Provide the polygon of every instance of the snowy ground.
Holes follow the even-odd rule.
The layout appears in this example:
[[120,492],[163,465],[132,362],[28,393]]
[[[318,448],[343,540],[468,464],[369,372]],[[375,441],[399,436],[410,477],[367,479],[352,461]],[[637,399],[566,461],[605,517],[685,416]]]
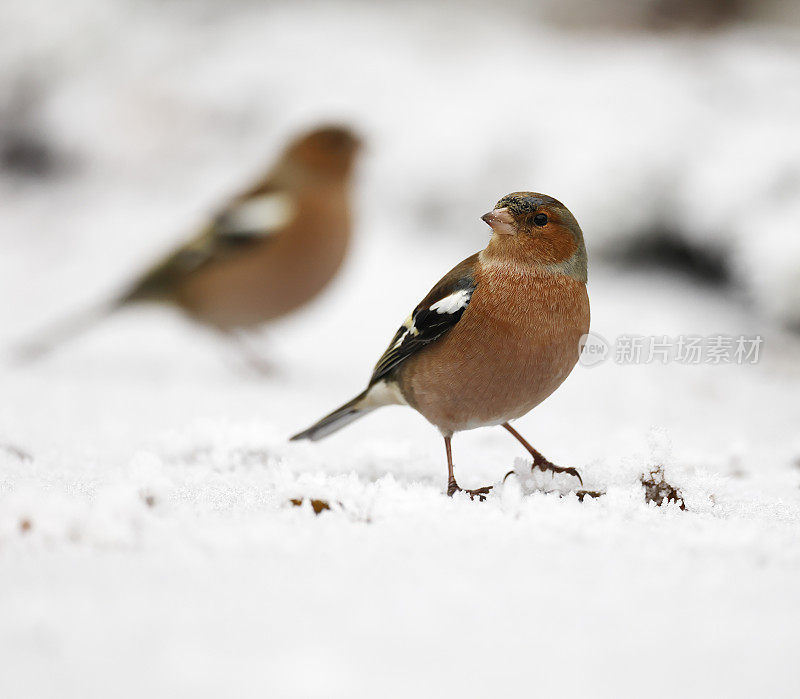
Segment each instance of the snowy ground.
[[[124,27],[139,42],[111,48],[112,13],[91,16],[108,62],[65,51],[75,74],[48,64],[54,87],[43,114],[72,171],[40,184],[0,176],[0,344],[4,345],[118,287],[272,151],[291,116],[354,113],[370,138],[357,189],[357,246],[340,279],[317,303],[269,329],[259,347],[275,361],[274,376],[255,377],[233,349],[168,310],[141,308],[122,313],[37,366],[0,368],[0,697],[152,697],[597,696],[796,696],[800,581],[800,340],[766,319],[765,304],[748,304],[745,292],[659,271],[612,266],[597,255],[658,218],[653,212],[680,212],[712,248],[729,230],[736,250],[757,249],[736,209],[742,193],[716,174],[748,173],[747,192],[795,160],[780,138],[736,142],[743,164],[722,146],[742,132],[788,129],[788,112],[777,108],[774,125],[762,119],[770,104],[752,104],[703,138],[707,154],[675,181],[699,109],[709,125],[743,85],[760,86],[764,66],[795,76],[800,62],[784,43],[735,34],[692,49],[709,59],[698,72],[680,40],[626,42],[547,35],[535,43],[504,25],[495,44],[465,19],[437,42],[407,18],[376,38],[377,14],[360,25],[321,10],[308,41],[317,51],[295,57],[304,70],[318,59],[320,42],[344,35],[351,42],[308,78],[315,89],[328,80],[342,91],[299,93],[290,74],[263,79],[262,46],[286,45],[305,17],[285,8],[261,20],[212,17],[181,34],[178,10],[162,19],[144,10]],[[501,479],[512,467],[524,472],[523,451],[497,427],[456,436],[453,447],[462,486],[499,485],[485,503],[445,497],[444,450],[436,431],[409,409],[385,409],[318,444],[288,443],[285,438],[357,392],[399,322],[443,272],[486,242],[480,216],[506,189],[543,188],[573,207],[587,235],[593,329],[611,341],[621,335],[762,334],[762,360],[756,365],[660,365],[578,367],[562,388],[516,427],[555,462],[580,468],[586,487],[606,494],[580,503],[569,481]],[[548,138],[519,142],[528,125],[520,117],[498,132],[487,99],[503,87],[501,65],[524,74],[527,63],[556,52],[559,60],[540,77],[548,92],[570,75],[583,112],[604,101],[601,76],[638,94],[615,105],[630,121],[599,108],[587,129],[565,117],[549,125]],[[687,507],[647,505],[640,477],[660,464]],[[765,236],[764,258],[774,238],[795,243],[791,179],[768,215],[792,223]],[[774,263],[790,271],[769,289],[783,289],[796,259],[787,253]],[[65,29],[45,22],[52,45],[66,45]],[[83,0],[75,14],[84,24],[99,5]],[[326,500],[331,507],[317,516],[300,498]],[[263,80],[278,92],[255,90],[248,104],[235,101]],[[558,156],[567,134],[576,138],[566,163]],[[378,41],[383,49],[366,62],[364,50]],[[751,280],[768,268],[753,264]]]
[[[320,444],[287,444],[286,436],[357,391],[395,323],[418,295],[421,279],[386,295],[387,320],[319,353],[347,317],[357,317],[374,259],[386,246],[366,246],[339,286],[317,305],[275,331],[272,346],[278,367],[273,380],[255,379],[233,361],[222,362],[216,340],[158,311],[130,312],[38,367],[1,375],[5,398],[0,414],[5,439],[31,453],[31,460],[0,451],[0,651],[4,696],[100,696],[113,686],[115,696],[451,696],[481,696],[527,692],[582,696],[700,696],[795,696],[800,686],[792,662],[798,650],[800,563],[800,503],[796,400],[800,377],[786,354],[793,341],[769,334],[762,364],[744,367],[579,366],[560,392],[517,425],[546,455],[581,468],[587,487],[608,492],[596,501],[523,491],[512,478],[484,503],[446,497],[443,449],[436,432],[409,410],[387,408]],[[609,338],[619,330],[673,332],[714,322],[722,331],[749,331],[750,324],[715,294],[675,280],[638,277],[597,269],[591,283],[596,329]],[[497,482],[522,453],[500,429],[461,435],[455,442],[457,470],[466,487]],[[638,477],[659,463],[684,496],[687,509],[647,505]],[[324,498],[333,508],[316,517],[309,506],[291,507],[291,498]],[[418,275],[432,279],[447,259],[470,250],[437,254]]]

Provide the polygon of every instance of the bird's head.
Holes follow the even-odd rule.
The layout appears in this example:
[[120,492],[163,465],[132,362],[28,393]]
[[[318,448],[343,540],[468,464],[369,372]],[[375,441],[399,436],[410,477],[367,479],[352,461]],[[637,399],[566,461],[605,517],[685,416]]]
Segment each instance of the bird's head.
[[543,267],[552,271],[568,275],[585,282],[587,273],[587,258],[582,231],[574,216],[561,202],[547,195],[534,192],[514,192],[503,197],[497,202],[492,210],[481,217],[492,229],[492,238],[486,250],[492,258],[503,259],[519,264]]
[[297,138],[288,148],[284,160],[289,165],[295,168],[299,167],[315,176],[336,178],[345,177],[349,174],[361,143],[353,132],[342,126],[325,126],[311,131]]

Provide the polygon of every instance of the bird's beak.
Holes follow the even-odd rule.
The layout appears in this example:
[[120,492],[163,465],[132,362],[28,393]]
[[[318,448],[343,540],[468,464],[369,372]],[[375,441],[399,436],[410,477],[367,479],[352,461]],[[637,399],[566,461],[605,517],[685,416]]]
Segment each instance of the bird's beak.
[[504,235],[515,235],[517,231],[514,220],[507,207],[495,209],[488,213],[484,214],[481,218],[485,222],[492,228],[493,232]]

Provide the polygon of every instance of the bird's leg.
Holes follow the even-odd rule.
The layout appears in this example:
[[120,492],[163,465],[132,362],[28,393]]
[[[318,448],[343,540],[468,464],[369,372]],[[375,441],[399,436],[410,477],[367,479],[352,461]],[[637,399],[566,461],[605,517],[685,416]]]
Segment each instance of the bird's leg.
[[276,371],[276,366],[267,358],[256,349],[251,341],[251,337],[248,332],[242,329],[226,330],[226,334],[232,337],[239,349],[240,355],[249,369],[262,376],[267,377],[271,377],[275,375]]
[[448,483],[447,496],[452,497],[455,492],[460,491],[467,493],[471,499],[478,497],[480,501],[485,500],[487,495],[493,486],[489,486],[475,489],[462,489],[456,482],[454,474],[454,467],[452,457],[451,440],[451,436],[444,437],[448,466]]
[[573,467],[561,467],[554,464],[544,457],[541,453],[536,450],[508,423],[503,423],[502,426],[520,442],[533,458],[533,468],[538,468],[542,471],[550,471],[554,473],[566,473],[578,478],[582,486],[583,482],[579,472]]
[[461,490],[455,479],[454,472],[454,467],[452,458],[451,437],[448,436],[444,437],[448,469],[448,484],[447,495],[451,497],[457,491]]

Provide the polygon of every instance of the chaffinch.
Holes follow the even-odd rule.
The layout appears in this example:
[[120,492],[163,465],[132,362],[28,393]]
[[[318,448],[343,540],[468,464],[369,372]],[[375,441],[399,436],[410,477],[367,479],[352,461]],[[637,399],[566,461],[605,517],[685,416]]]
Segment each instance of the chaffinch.
[[349,200],[350,175],[360,142],[347,128],[327,127],[311,131],[293,142],[270,172],[254,185],[225,203],[196,236],[143,274],[123,295],[101,308],[65,323],[46,339],[28,346],[28,354],[37,354],[107,314],[134,302],[163,302],[177,305],[195,320],[225,332],[251,327],[291,312],[312,299],[334,277],[346,255],[351,231]]
[[[580,476],[575,469],[556,466],[539,453],[509,424],[542,402],[566,379],[579,358],[581,338],[588,332],[590,315],[587,291],[587,257],[581,228],[569,210],[553,197],[533,192],[515,192],[500,199],[492,210],[481,218],[493,229],[487,248],[458,264],[440,280],[401,325],[375,367],[366,390],[292,439],[319,440],[375,409],[387,405],[409,405],[439,429],[444,439],[448,469],[448,496],[461,489],[455,480],[450,440],[455,432],[500,424],[533,456],[533,467]],[[464,492],[483,499],[490,487]]]

